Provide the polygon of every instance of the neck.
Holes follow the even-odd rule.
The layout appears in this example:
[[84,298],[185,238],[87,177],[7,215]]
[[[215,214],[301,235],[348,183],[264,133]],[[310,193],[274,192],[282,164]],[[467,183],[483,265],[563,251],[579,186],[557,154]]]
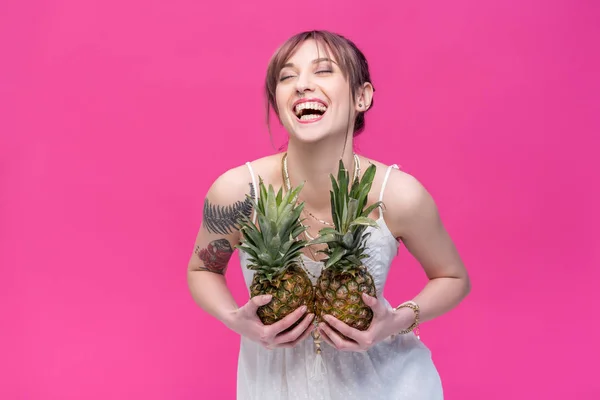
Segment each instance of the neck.
[[329,190],[331,186],[330,174],[337,178],[338,165],[341,156],[345,167],[348,171],[352,180],[354,171],[353,142],[352,137],[350,133],[343,153],[344,141],[334,138],[328,141],[324,140],[316,143],[304,143],[290,139],[287,152],[288,173],[291,186],[298,186],[301,182],[305,182],[304,187],[300,195],[301,200],[310,205],[311,209],[318,210],[328,209],[330,205],[330,199]]

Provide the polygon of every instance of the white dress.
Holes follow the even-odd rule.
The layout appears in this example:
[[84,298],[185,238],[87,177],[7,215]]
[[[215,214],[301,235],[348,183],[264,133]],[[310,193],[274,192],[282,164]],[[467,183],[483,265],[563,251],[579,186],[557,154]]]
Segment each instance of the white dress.
[[[365,352],[341,352],[325,343],[321,344],[325,373],[315,377],[313,373],[316,357],[314,342],[310,336],[294,348],[281,348],[269,350],[257,343],[242,337],[238,363],[237,400],[346,400],[371,399],[394,400],[443,400],[443,391],[439,375],[432,361],[430,351],[413,333],[405,335],[397,335],[377,344]],[[369,257],[364,260],[364,264],[373,276],[377,290],[377,297],[391,308],[384,296],[383,291],[391,263],[398,251],[399,244],[389,230],[381,214],[377,221],[378,228],[369,227],[371,234],[368,240],[367,250]],[[254,271],[247,269],[247,255],[243,252],[238,252],[247,288],[251,283]],[[305,267],[316,276],[320,274],[322,263],[303,256]],[[393,166],[388,167],[380,195],[381,201],[390,171]],[[247,163],[255,186],[256,181],[251,165]]]

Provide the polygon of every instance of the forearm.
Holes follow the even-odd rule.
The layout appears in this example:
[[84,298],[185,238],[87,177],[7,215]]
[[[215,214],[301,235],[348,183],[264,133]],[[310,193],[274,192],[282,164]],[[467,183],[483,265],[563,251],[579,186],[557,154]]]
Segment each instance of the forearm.
[[438,317],[448,312],[457,306],[466,296],[469,293],[470,285],[468,277],[442,277],[429,280],[421,292],[412,300],[419,305],[420,312],[419,321],[424,322]]
[[207,271],[190,270],[187,274],[187,279],[190,292],[196,304],[209,314],[228,326],[233,313],[239,308],[227,286],[225,278],[222,274],[214,273]]
[[[460,278],[441,277],[432,279],[428,282],[420,293],[416,297],[412,299],[419,307],[419,323],[431,320],[446,313],[458,305],[468,293],[470,289],[468,277]],[[400,331],[409,328],[415,320],[414,311],[410,308],[401,308],[394,312],[394,324],[396,331]]]

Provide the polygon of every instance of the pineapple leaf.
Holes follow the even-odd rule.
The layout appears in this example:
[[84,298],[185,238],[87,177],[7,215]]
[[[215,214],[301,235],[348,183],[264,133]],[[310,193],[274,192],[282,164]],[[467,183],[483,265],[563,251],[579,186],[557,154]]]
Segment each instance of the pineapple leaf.
[[250,244],[259,249],[259,252],[263,252],[266,251],[265,243],[260,233],[255,229],[244,229],[243,232],[245,241]]
[[334,228],[324,228],[319,231],[320,237],[307,243],[308,245],[319,244],[326,244],[328,248],[316,251],[326,255],[325,268],[333,267],[337,270],[347,271],[361,265],[361,260],[368,256],[366,252],[366,239],[371,234],[365,230],[369,227],[377,227],[377,222],[369,217],[370,213],[380,206],[381,202],[367,207],[368,198],[376,172],[376,166],[373,164],[368,167],[362,177],[356,175],[350,183],[348,171],[344,167],[342,160],[340,160],[336,179],[332,173],[330,177],[332,184],[330,194],[331,211]]
[[270,254],[268,253],[260,253],[258,256],[258,260],[262,266],[272,266],[273,262],[273,260]]
[[375,164],[371,164],[365,172],[357,190],[359,194],[358,198],[359,204],[358,210],[362,210],[364,207],[368,199],[368,195],[371,189],[372,183],[375,175],[376,169]]
[[[295,224],[298,220],[303,207],[298,207],[290,212],[288,212],[286,216],[280,221],[279,226],[279,235],[282,240],[286,239],[290,234]],[[293,236],[296,237],[297,235]]]
[[258,199],[256,201],[256,207],[257,223],[252,222],[250,218],[246,216],[240,220],[240,230],[242,234],[240,244],[234,247],[248,254],[249,268],[257,271],[258,281],[263,282],[268,281],[272,284],[277,284],[280,275],[297,262],[297,258],[301,255],[301,249],[306,246],[306,241],[298,240],[298,235],[302,233],[305,229],[299,220],[304,204],[296,205],[299,193],[302,186],[295,188],[284,195],[284,191],[281,187],[276,194],[272,185],[266,186],[263,180],[259,177]]
[[334,191],[330,191],[330,198],[332,217],[333,223],[337,230],[338,229],[340,228],[339,214],[336,208],[337,203],[336,196]]
[[281,245],[281,241],[279,237],[280,236],[274,236],[271,240],[269,244],[270,253],[274,259],[279,252],[279,249]]
[[351,221],[358,217],[357,213],[358,209],[358,202],[355,198],[350,198],[348,202],[348,215]]
[[262,215],[258,215],[258,223],[260,230],[260,234],[262,237],[265,244],[269,242],[272,236],[270,229],[270,224],[266,216]]
[[351,232],[347,232],[343,237],[342,241],[342,245],[347,249],[350,250],[352,249],[353,239],[353,233]]
[[341,218],[341,210],[339,206],[341,202],[340,199],[340,194],[339,187],[332,174],[330,177],[332,184],[332,189],[330,192],[331,202],[331,206],[332,214],[334,218],[334,224],[337,229],[340,229],[341,225],[340,216]]
[[359,192],[358,190],[360,186],[360,181],[358,176],[356,176],[353,181],[351,187],[349,196],[352,198],[356,198],[356,197]]
[[307,229],[306,227],[299,225],[300,226],[296,226],[292,232],[291,235],[293,238],[296,238]]
[[[352,264],[356,266],[360,266],[362,263],[360,258],[352,254],[346,257],[346,261],[347,260]],[[363,258],[367,256],[366,254],[363,254],[364,257]]]
[[290,210],[293,206],[294,205],[289,203],[289,192],[287,193],[282,197],[281,198],[282,189],[280,189],[278,193],[278,197],[276,199],[277,212],[278,214],[279,219],[280,219],[286,215],[286,210]]
[[285,210],[288,206],[293,207],[296,202],[298,195],[304,184],[304,183],[295,188],[287,192],[283,198],[276,203],[279,205],[278,210],[279,215],[282,216],[286,213]]
[[374,220],[370,218],[366,217],[358,217],[351,222],[350,227],[361,225],[365,226],[369,226],[376,227],[378,223]]
[[335,229],[333,228],[324,228],[319,231],[319,235],[329,235],[331,234],[336,235],[341,235],[341,233]]
[[371,214],[371,212],[384,203],[380,202],[379,200],[378,202],[373,204],[364,210],[361,214],[362,217],[369,217],[367,216]]
[[327,243],[335,242],[337,236],[334,234],[330,234],[326,235],[321,235],[313,240],[309,242],[309,245],[313,245]]
[[242,245],[236,245],[235,248],[237,248],[249,254],[250,255],[254,256],[259,253],[260,253],[260,250],[256,247],[247,243],[246,243]]
[[282,204],[282,199],[283,191],[280,187],[280,189],[277,194],[276,199],[276,204]]
[[277,210],[276,199],[273,187],[272,185],[269,185],[268,191],[267,204],[266,214],[266,218],[271,221],[276,220],[277,214]]
[[343,233],[347,231],[348,227],[348,203],[344,201],[342,205],[342,215],[341,222],[342,220],[340,232],[341,231]]
[[333,251],[331,255],[328,259],[325,264],[325,268],[329,268],[331,266],[335,264],[346,254],[347,250],[341,247],[338,247]]
[[376,168],[374,164],[371,164],[365,171],[362,178],[358,189],[360,193],[367,192],[367,194],[370,190],[376,173]]
[[292,254],[299,253],[305,246],[305,242],[303,241],[293,241],[291,245],[287,252],[288,253]]

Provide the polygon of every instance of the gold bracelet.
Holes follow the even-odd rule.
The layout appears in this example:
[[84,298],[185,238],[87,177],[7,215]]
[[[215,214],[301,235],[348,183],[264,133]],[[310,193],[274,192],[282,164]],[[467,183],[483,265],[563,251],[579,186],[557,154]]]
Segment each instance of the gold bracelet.
[[412,309],[415,315],[415,319],[413,323],[408,328],[403,330],[398,333],[401,334],[406,334],[416,330],[415,334],[419,335],[418,334],[419,319],[420,311],[418,304],[413,301],[408,301],[401,304],[393,310],[397,311],[402,308],[408,308]]

